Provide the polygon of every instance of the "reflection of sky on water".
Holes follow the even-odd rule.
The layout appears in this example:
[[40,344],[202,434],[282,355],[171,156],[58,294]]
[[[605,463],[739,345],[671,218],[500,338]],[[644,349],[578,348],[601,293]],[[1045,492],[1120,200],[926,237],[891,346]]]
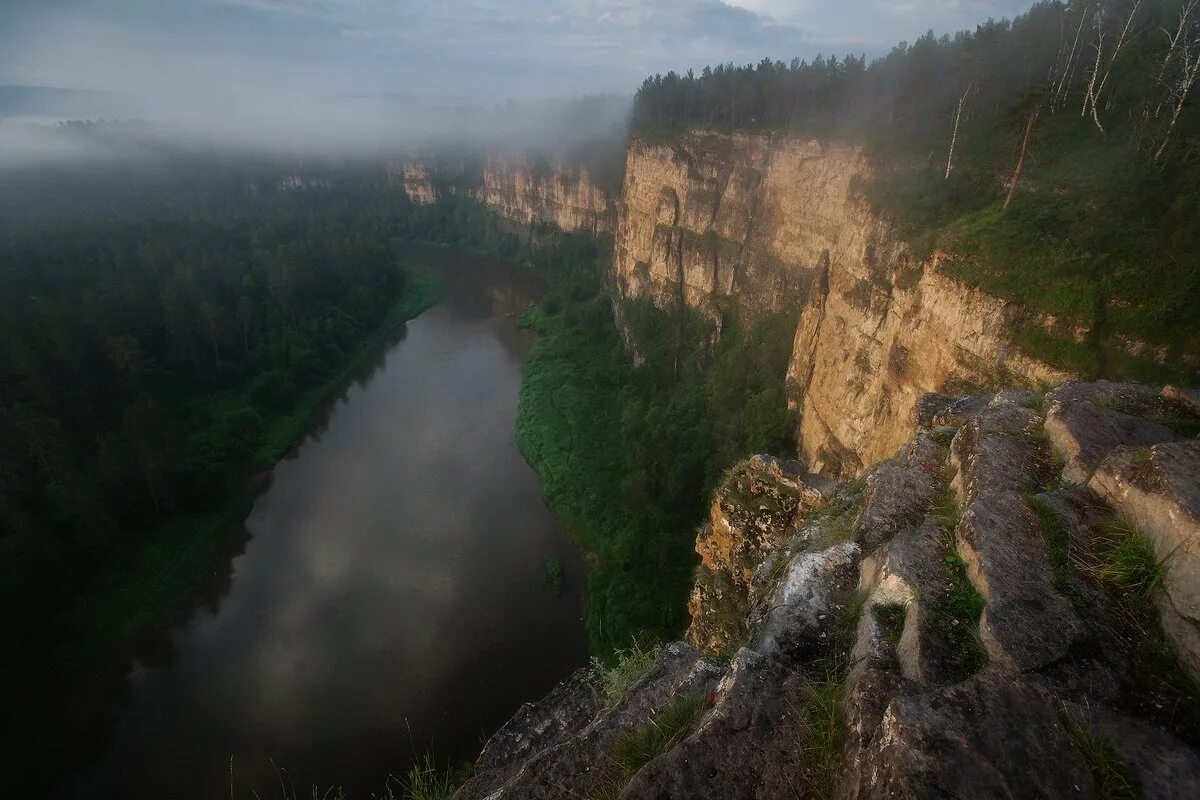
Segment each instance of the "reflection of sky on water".
[[[68,796],[210,796],[227,793],[229,758],[233,754],[239,782],[275,781],[269,759],[290,772],[297,785],[343,783],[363,795],[380,789],[387,770],[404,770],[413,744],[459,758],[472,756],[480,736],[502,722],[523,700],[533,699],[586,658],[586,647],[580,619],[581,564],[540,499],[540,486],[515,446],[514,425],[520,358],[529,340],[504,314],[523,311],[536,296],[537,285],[499,266],[433,251],[424,257],[444,263],[448,299],[415,320],[366,381],[353,382],[314,436],[275,468],[269,490],[259,497],[246,523],[251,536],[244,553],[233,561],[231,588],[216,609],[197,612],[186,629],[172,634],[170,668],[134,666],[130,700],[119,716],[111,750]],[[571,592],[556,597],[542,585],[542,562],[550,556],[564,560]]]

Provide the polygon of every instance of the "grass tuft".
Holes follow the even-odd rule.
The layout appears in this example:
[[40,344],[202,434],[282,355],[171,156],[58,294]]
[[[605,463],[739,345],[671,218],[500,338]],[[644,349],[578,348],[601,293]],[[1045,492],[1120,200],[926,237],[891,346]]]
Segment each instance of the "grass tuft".
[[707,702],[701,695],[683,694],[674,697],[646,724],[622,733],[615,738],[609,750],[609,771],[600,792],[593,796],[592,800],[616,800],[636,773],[655,758],[669,751],[690,734],[697,726],[707,710]]
[[939,527],[944,533],[951,535],[961,520],[962,516],[962,509],[953,490],[948,486],[938,499],[931,511]]
[[1106,736],[1095,732],[1084,722],[1063,711],[1061,715],[1064,726],[1080,752],[1090,767],[1099,797],[1103,800],[1137,800],[1139,794],[1116,755],[1111,740]]
[[801,707],[794,709],[801,719],[802,733],[801,748],[805,755],[804,780],[809,796],[822,800],[834,798],[845,734],[844,689],[840,670],[830,667],[823,676],[807,683],[805,698]]
[[826,549],[836,544],[853,539],[856,531],[856,526],[861,509],[862,501],[861,493],[851,491],[840,495],[812,513],[807,526],[811,532],[811,536],[805,545],[805,549],[814,552]]
[[629,647],[615,651],[613,664],[606,664],[596,657],[592,659],[593,670],[596,674],[595,689],[602,702],[609,706],[617,702],[631,686],[644,676],[659,657],[663,646],[658,643],[645,643],[634,638]]
[[1133,522],[1121,516],[1115,516],[1100,529],[1096,544],[1096,562],[1087,567],[1096,578],[1138,598],[1147,600],[1162,586],[1165,579],[1169,555],[1159,560],[1152,545],[1141,533]]
[[927,633],[945,643],[949,659],[946,666],[951,675],[964,678],[974,674],[987,663],[987,655],[979,631],[979,621],[986,603],[968,577],[965,563],[957,551],[954,532],[962,517],[962,511],[952,490],[948,488],[933,509],[932,513],[942,532],[943,556],[947,580],[945,588],[927,599],[927,613],[923,618],[923,626]]
[[388,800],[451,800],[457,788],[456,781],[449,768],[443,770],[438,767],[431,755],[426,754],[421,761],[411,766],[404,784],[404,793],[398,796],[394,795],[391,789],[388,789]]

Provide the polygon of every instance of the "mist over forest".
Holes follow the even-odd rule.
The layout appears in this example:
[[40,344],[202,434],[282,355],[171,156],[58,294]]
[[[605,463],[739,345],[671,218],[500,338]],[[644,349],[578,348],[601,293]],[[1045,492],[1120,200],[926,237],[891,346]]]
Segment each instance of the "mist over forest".
[[[886,547],[860,531],[904,527],[865,508],[891,490],[912,501],[941,583],[922,596],[920,636],[952,652],[926,677],[900,656],[904,603],[866,605],[840,589],[822,633],[787,655],[799,729],[772,708],[760,730],[787,730],[788,744],[750,747],[751,754],[827,751],[791,777],[826,798],[838,780],[852,635],[875,635],[888,686],[926,688],[993,679],[1011,666],[986,628],[991,587],[965,527],[979,441],[1000,435],[1024,460],[1005,496],[1021,511],[994,515],[1032,527],[1017,562],[1044,593],[1006,607],[1113,615],[1115,629],[1020,674],[1044,679],[1084,779],[1132,791],[1107,739],[1077,733],[1067,716],[1110,689],[1190,759],[1200,742],[1200,698],[1183,649],[1159,625],[1177,547],[1164,555],[1138,531],[1170,515],[1130,521],[1096,499],[1097,452],[1135,446],[1132,486],[1150,494],[1200,479],[1147,476],[1162,446],[1196,449],[1200,340],[1200,0],[863,0],[715,0],[393,3],[388,0],[19,0],[0,4],[0,619],[15,646],[0,671],[14,698],[0,742],[25,769],[12,780],[29,797],[246,796],[275,789],[274,746],[290,755],[301,787],[345,784],[352,795],[417,800],[482,797],[496,765],[469,776],[480,741],[555,684],[524,669],[561,643],[548,634],[496,644],[512,620],[565,619],[573,668],[590,669],[579,708],[604,715],[677,640],[716,675],[732,667],[770,593],[803,554]],[[430,399],[447,373],[481,405],[459,440],[436,452],[446,419],[412,420],[422,447],[393,444],[371,475],[349,451],[324,466],[356,484],[427,472],[466,500],[427,519],[399,512],[381,524],[348,499],[296,489],[285,477],[377,391]],[[604,785],[576,796],[615,797],[699,727],[719,699],[716,681],[661,706],[597,750]],[[554,547],[486,565],[500,590],[475,597],[455,542],[491,534],[497,506],[514,528],[554,517]],[[473,424],[495,423],[536,493],[474,483]],[[251,518],[288,542],[281,506],[322,528],[261,585],[252,576]],[[393,616],[419,623],[401,635],[363,610],[377,603],[387,624],[401,588],[477,624],[427,631],[419,601]],[[763,519],[794,537],[776,551],[724,544]],[[272,677],[235,698],[225,645]],[[402,559],[349,536],[356,525],[415,545]],[[1068,447],[1050,419],[1070,400],[1087,425]],[[409,342],[438,355],[399,378],[388,369]],[[357,686],[354,664],[410,677],[404,686]],[[352,562],[371,568],[358,596],[328,577]],[[405,712],[429,702],[443,727],[411,728]],[[433,663],[463,684],[424,698]],[[389,441],[389,403],[375,395],[376,444]],[[196,724],[191,762],[153,749],[186,740]],[[1055,400],[1056,385],[1102,387],[1087,399]],[[999,434],[970,416],[1004,405]],[[311,695],[283,696],[298,674],[314,679]],[[269,594],[284,607],[282,623],[253,604]],[[708,625],[730,632],[720,646],[696,633]],[[1108,650],[1128,657],[1120,669],[1096,666]],[[437,742],[456,713],[471,722]],[[915,441],[880,457],[878,442]],[[824,407],[805,405],[824,378]],[[1066,527],[1045,508],[1074,508]]]

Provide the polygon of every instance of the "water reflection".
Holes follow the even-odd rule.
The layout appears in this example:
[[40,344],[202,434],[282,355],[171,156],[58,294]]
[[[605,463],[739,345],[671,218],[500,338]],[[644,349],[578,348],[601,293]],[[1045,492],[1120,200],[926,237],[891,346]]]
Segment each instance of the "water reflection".
[[[521,458],[513,436],[520,363],[530,339],[508,316],[525,310],[543,289],[538,282],[502,264],[431,249],[418,255],[442,275],[446,300],[420,317],[354,380],[307,440],[276,468],[245,523],[249,532],[224,579],[216,575],[191,623],[153,642],[138,654],[110,749],[94,767],[62,789],[65,797],[209,797],[227,795],[231,758],[236,783],[264,792],[278,785],[273,763],[285,768],[302,795],[309,783],[338,783],[365,797],[430,744],[448,758],[463,759],[523,701],[538,696],[587,657],[580,613],[582,565],[542,502],[536,477]],[[569,590],[557,596],[542,584],[544,559],[562,559]]]

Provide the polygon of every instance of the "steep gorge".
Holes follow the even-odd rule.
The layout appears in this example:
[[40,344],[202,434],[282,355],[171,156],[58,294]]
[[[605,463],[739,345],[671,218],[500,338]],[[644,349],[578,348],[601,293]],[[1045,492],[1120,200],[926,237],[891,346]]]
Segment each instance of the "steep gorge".
[[629,151],[615,240],[614,269],[619,290],[626,296],[648,295],[661,305],[680,301],[715,316],[726,300],[746,316],[795,304],[802,308],[787,376],[789,398],[799,417],[797,442],[803,460],[815,471],[850,476],[891,453],[913,434],[912,411],[922,394],[954,387],[994,385],[1004,377],[1031,382],[1056,382],[1067,374],[1022,354],[1011,344],[1015,307],[949,279],[937,269],[945,253],[921,263],[913,258],[888,221],[873,212],[858,187],[873,171],[860,148],[785,136],[692,132],[667,145],[634,141]]
[[[632,142],[615,229],[612,279],[623,298],[649,297],[659,307],[687,306],[723,325],[779,310],[799,311],[786,379],[800,462],[759,454],[729,470],[694,541],[700,559],[688,605],[688,638],[651,653],[619,653],[620,690],[611,692],[613,668],[582,669],[537,703],[527,704],[488,742],[458,799],[583,797],[665,798],[1190,797],[1200,790],[1200,709],[1194,687],[1200,675],[1200,549],[1200,395],[1190,389],[1079,381],[1014,346],[1020,324],[1054,324],[949,277],[944,269],[953,252],[919,260],[859,191],[872,166],[858,148],[779,136],[691,133],[668,144]],[[1140,552],[1139,578],[1126,574],[1120,553]]]

